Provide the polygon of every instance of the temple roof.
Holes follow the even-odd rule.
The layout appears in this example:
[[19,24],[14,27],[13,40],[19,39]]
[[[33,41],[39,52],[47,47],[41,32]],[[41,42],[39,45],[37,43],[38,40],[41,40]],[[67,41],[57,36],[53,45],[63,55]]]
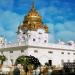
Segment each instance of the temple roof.
[[32,7],[27,16],[25,17],[28,18],[32,18],[35,19],[33,18],[41,19],[41,17],[34,7],[34,5],[32,5]]
[[24,19],[23,24],[18,28],[21,28],[21,30],[27,29],[30,30],[36,30],[40,28],[46,29],[45,30],[47,33],[48,31],[48,27],[44,25],[43,26],[42,18],[36,10],[34,6],[34,4],[33,4],[31,9],[25,17],[24,15]]

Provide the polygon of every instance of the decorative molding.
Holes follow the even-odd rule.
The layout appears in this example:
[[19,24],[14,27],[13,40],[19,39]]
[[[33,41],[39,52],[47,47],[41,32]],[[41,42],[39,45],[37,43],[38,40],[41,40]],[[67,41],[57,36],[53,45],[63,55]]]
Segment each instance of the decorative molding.
[[70,49],[72,50],[66,49],[58,48],[54,48],[46,47],[34,46],[28,46],[28,48],[36,48],[47,49],[58,50],[70,51],[74,51],[75,53],[75,50]]
[[2,51],[14,51],[21,50],[25,50],[29,47],[27,46],[17,46],[19,47],[15,47],[3,48],[0,49],[0,53]]

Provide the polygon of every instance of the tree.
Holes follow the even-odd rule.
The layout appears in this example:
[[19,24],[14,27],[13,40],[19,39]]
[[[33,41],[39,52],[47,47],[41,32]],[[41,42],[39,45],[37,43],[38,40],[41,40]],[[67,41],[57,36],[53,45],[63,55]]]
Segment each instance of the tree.
[[6,59],[7,59],[4,55],[0,55],[0,60],[2,65],[3,63]]
[[32,67],[37,68],[40,64],[39,60],[33,56],[27,56],[21,55],[23,56],[19,56],[16,60],[16,65],[19,64],[23,65],[23,66],[25,70],[29,69],[29,66],[34,66]]
[[41,65],[38,59],[33,56],[29,56],[29,63],[33,65],[35,69],[39,66]]
[[28,65],[28,61],[29,63],[28,58],[29,57],[22,55],[24,56],[19,56],[16,60],[16,64],[27,65]]

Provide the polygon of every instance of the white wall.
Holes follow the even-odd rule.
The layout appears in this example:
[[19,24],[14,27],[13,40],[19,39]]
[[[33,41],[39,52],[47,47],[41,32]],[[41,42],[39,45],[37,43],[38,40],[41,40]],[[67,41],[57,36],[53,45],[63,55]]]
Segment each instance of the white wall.
[[[72,51],[60,50],[54,49],[50,49],[40,48],[36,47],[38,48],[30,47],[32,48],[28,48],[28,55],[31,55],[37,57],[42,64],[42,65],[47,62],[49,61],[47,60],[52,60],[52,65],[61,66],[62,66],[62,61],[61,63],[62,59],[64,62],[68,62],[69,59],[71,63],[72,62],[73,62],[74,59],[75,61],[75,55],[72,54],[75,52],[74,50],[74,52]],[[48,53],[49,51],[54,52],[52,53]],[[34,52],[36,50],[39,52]],[[64,54],[61,53],[64,52]],[[69,53],[71,54],[68,54]]]
[[[62,62],[60,61],[64,60],[64,62],[68,62],[69,59],[71,63],[72,62],[75,60],[75,54],[74,56],[75,51],[69,50],[65,50],[67,49],[63,50],[62,48],[62,50],[58,48],[59,49],[56,48],[52,49],[54,48],[46,47],[42,47],[41,45],[39,46],[28,46],[28,48],[24,50],[23,48],[24,52],[21,52],[21,50],[15,50],[13,47],[13,53],[10,53],[10,51],[5,51],[3,52],[3,56],[4,54],[7,58],[9,60],[13,59],[13,63],[15,63],[15,61],[18,57],[22,55],[26,55],[30,56],[31,55],[36,57],[37,58],[38,58],[42,65],[45,65],[43,64],[49,61],[47,60],[52,60],[52,65],[61,66],[62,66]],[[9,63],[7,60],[6,63]],[[61,53],[64,52],[64,54]],[[53,53],[48,53],[51,52]],[[10,48],[8,49],[10,50]],[[37,51],[37,52],[36,53],[36,51]],[[0,54],[1,54],[1,53],[0,52]],[[71,54],[68,54],[69,53]]]
[[[42,32],[43,33],[39,34],[41,32],[38,31],[30,31],[28,35],[30,35],[30,37],[28,39],[28,43],[32,43],[33,45],[33,43],[38,44],[45,44],[46,43],[47,45],[48,41],[48,33],[46,33]],[[32,40],[35,39],[35,41]],[[46,42],[43,41],[47,40],[46,41]]]

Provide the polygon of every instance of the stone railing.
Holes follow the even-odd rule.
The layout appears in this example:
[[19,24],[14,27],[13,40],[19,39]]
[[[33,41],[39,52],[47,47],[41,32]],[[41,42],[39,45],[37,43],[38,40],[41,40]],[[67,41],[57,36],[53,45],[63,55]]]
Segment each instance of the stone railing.
[[0,49],[3,48],[15,47],[22,46],[26,46],[26,43],[24,42],[20,42],[22,43],[11,43],[0,45]]
[[49,43],[44,44],[42,43],[43,44],[37,43],[27,43],[23,42],[19,43],[17,42],[15,43],[11,43],[0,45],[0,49],[3,48],[18,47],[19,46],[28,46],[26,45],[30,46],[41,47],[49,48],[60,49],[71,50],[75,50],[75,46],[67,45],[63,44],[59,44]]
[[34,43],[30,43],[27,45],[31,46],[40,47],[50,48],[59,49],[71,50],[75,50],[75,46],[71,46],[67,45],[59,44],[47,43],[49,44],[40,44],[36,43],[38,44]]

